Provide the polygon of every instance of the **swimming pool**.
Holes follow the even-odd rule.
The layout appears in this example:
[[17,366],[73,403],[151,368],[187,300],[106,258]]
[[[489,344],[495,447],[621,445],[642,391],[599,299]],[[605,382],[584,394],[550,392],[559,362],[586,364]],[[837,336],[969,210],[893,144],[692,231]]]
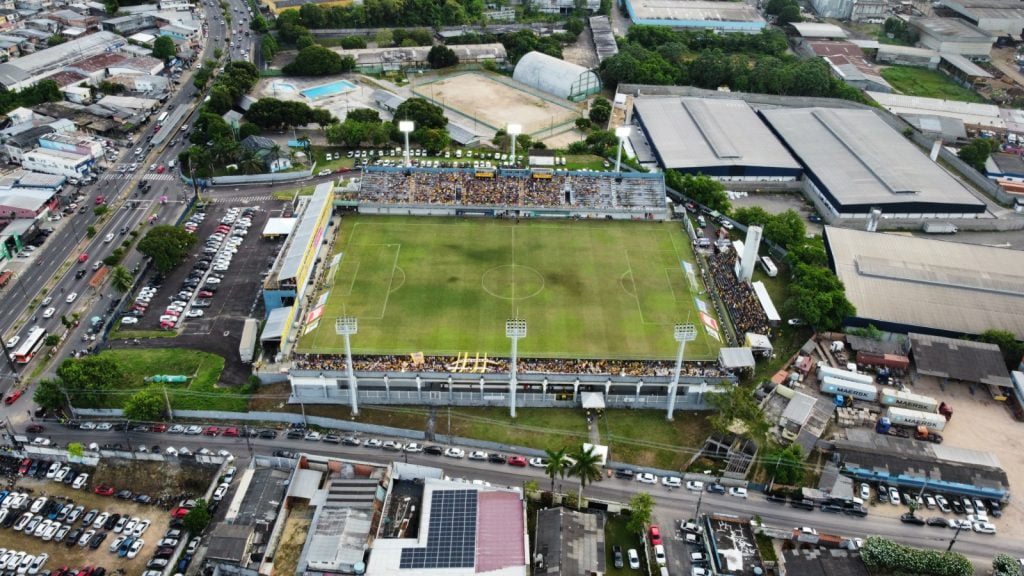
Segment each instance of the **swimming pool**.
[[286,82],[280,81],[273,81],[271,88],[276,92],[289,93],[293,93],[297,91],[296,87],[292,84]]
[[353,91],[357,88],[353,83],[343,80],[338,81],[306,89],[300,92],[303,96],[311,100],[315,100]]

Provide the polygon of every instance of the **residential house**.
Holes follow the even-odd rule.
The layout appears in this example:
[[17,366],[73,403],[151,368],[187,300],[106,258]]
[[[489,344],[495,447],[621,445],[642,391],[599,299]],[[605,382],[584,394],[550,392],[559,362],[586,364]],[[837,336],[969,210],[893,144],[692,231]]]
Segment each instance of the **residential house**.
[[154,28],[156,24],[156,19],[154,15],[145,13],[138,14],[130,14],[102,20],[101,25],[102,29],[122,35],[127,36],[149,29]]
[[99,54],[78,62],[67,67],[67,70],[79,73],[86,77],[90,85],[97,85],[109,75],[109,68],[116,66],[129,59],[121,54],[109,53]]
[[271,173],[283,171],[291,168],[291,162],[286,153],[282,151],[282,147],[272,140],[263,136],[250,135],[240,142],[243,148],[253,151]]

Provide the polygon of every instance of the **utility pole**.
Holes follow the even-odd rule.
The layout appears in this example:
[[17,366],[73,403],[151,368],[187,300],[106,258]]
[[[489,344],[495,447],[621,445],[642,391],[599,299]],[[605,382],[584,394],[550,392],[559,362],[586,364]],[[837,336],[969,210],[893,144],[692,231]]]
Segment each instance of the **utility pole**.
[[167,408],[168,418],[169,420],[173,421],[173,410],[171,405],[165,384],[162,388]]

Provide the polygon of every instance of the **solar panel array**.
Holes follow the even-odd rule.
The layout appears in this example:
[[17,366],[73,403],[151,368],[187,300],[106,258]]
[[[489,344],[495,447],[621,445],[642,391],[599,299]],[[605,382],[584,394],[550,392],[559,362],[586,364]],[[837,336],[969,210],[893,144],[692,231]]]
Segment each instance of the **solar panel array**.
[[426,547],[420,548],[406,548],[401,551],[400,569],[459,568],[472,568],[475,564],[477,505],[477,490],[435,490],[431,496],[431,505]]

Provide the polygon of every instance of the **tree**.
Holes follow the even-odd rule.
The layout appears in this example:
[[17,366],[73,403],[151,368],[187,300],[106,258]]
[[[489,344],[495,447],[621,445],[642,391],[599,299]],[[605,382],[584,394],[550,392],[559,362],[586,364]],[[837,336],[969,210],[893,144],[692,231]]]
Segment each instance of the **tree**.
[[584,131],[591,129],[592,125],[592,121],[588,118],[576,118],[575,123],[577,129]]
[[569,455],[573,462],[570,466],[569,470],[569,474],[579,479],[578,504],[582,506],[582,493],[586,485],[594,482],[601,478],[602,474],[600,462],[601,458],[599,454],[594,453],[594,447],[592,446],[585,448],[581,445],[578,449]]
[[773,478],[774,482],[791,486],[799,485],[804,477],[803,457],[800,445],[794,443],[784,448],[777,448],[766,453],[763,459],[767,473]]
[[806,226],[803,219],[796,211],[789,209],[779,214],[773,215],[764,226],[764,237],[768,240],[775,243],[784,248],[797,245],[803,242],[806,236]]
[[183,519],[183,527],[193,536],[197,536],[201,535],[209,524],[212,518],[207,503],[205,499],[197,499],[195,505]]
[[635,534],[644,533],[652,518],[653,509],[655,504],[653,497],[649,494],[645,492],[639,492],[630,497],[628,505],[630,512],[630,518],[627,524],[627,530]]
[[715,410],[710,422],[714,430],[721,435],[728,435],[733,433],[734,424],[739,423],[745,430],[748,437],[763,445],[769,426],[752,387],[737,385],[722,381],[720,388],[726,390],[713,393],[705,394],[705,401]]
[[415,97],[408,99],[398,106],[394,114],[393,122],[396,128],[400,120],[413,120],[416,130],[435,128],[446,128],[448,121],[441,107],[431,103],[423,98]]
[[789,248],[786,258],[791,268],[796,269],[799,264],[815,267],[826,267],[828,264],[828,257],[823,247],[817,244],[803,243]]
[[52,34],[47,40],[47,45],[50,47],[56,46],[67,42],[67,38],[59,34]]
[[367,43],[364,37],[360,36],[347,36],[340,39],[340,44],[343,49],[364,49],[367,47]]
[[444,150],[450,145],[451,139],[446,129],[440,128],[429,128],[415,131],[415,140],[419,142],[431,154],[436,154]]
[[149,390],[143,390],[133,395],[126,400],[123,407],[124,417],[129,420],[140,421],[155,421],[160,419],[163,413],[164,403],[161,397]]
[[979,341],[998,345],[1002,353],[1008,369],[1016,370],[1021,361],[1024,356],[1024,343],[1017,341],[1013,333],[1005,330],[991,329],[984,332],[977,337]]
[[65,397],[61,389],[60,381],[55,379],[46,379],[38,382],[33,397],[35,404],[48,411],[56,411],[64,406]]
[[1006,553],[1000,553],[993,559],[993,576],[1024,576],[1024,572],[1018,559]]
[[176,53],[176,48],[171,36],[158,36],[153,44],[152,55],[154,57],[166,61],[175,57]]
[[797,23],[802,21],[802,17],[800,11],[799,6],[795,4],[790,4],[783,8],[780,12],[777,18],[777,23],[780,25],[791,23]]
[[92,355],[79,358],[66,358],[57,369],[57,375],[61,386],[68,394],[73,404],[80,406],[94,406],[102,404],[104,393],[110,390],[126,388],[130,381],[126,373],[122,370],[121,365],[111,357],[103,355]]
[[871,573],[912,574],[920,576],[970,576],[974,574],[974,567],[964,555],[954,552],[944,552],[911,548],[877,536],[868,536],[860,550],[861,558]]
[[117,0],[104,0],[103,4],[104,6],[104,10],[112,17],[118,13],[119,9],[119,4]]
[[547,462],[545,466],[545,472],[551,480],[551,487],[550,491],[554,492],[555,477],[564,478],[569,466],[569,460],[567,459],[566,448],[557,450],[545,449]]
[[961,148],[958,152],[958,157],[979,172],[985,174],[985,164],[993,150],[992,143],[994,139],[975,138]]
[[296,48],[300,50],[316,44],[314,37],[310,34],[305,34],[296,38],[295,44]]
[[355,59],[348,55],[342,56],[330,49],[315,44],[301,48],[294,61],[285,66],[282,70],[284,74],[294,76],[317,76],[341,74],[351,71],[355,66]]
[[433,69],[445,68],[454,66],[459,63],[459,58],[452,49],[442,45],[435,45],[430,50],[427,57],[428,62]]
[[51,347],[58,345],[60,342],[60,336],[56,334],[48,334],[44,340],[43,344],[46,346]]
[[84,455],[84,448],[82,444],[78,442],[72,442],[67,445],[67,450],[70,456],[80,458]]
[[710,209],[724,213],[728,213],[730,209],[730,204],[723,185],[719,181],[704,175],[680,174],[672,169],[665,172],[667,184],[688,198]]
[[137,247],[138,251],[152,259],[154,265],[158,271],[165,274],[169,272],[185,260],[191,248],[196,241],[196,237],[178,226],[155,226],[149,230],[143,239],[139,242]]
[[589,119],[594,123],[600,126],[606,125],[611,115],[611,105],[609,101],[602,97],[598,97],[593,102],[589,114]]
[[752,225],[763,226],[772,219],[772,215],[763,208],[755,205],[755,206],[744,207],[736,209],[732,215],[733,220],[748,226]]

